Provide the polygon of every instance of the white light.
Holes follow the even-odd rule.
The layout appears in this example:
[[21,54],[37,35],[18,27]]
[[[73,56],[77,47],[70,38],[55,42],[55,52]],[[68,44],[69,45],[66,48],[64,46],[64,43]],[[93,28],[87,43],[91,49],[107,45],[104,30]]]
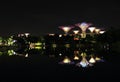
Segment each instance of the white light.
[[106,32],[105,31],[101,31],[98,33],[102,34]]
[[24,34],[21,34],[21,36],[24,36]]
[[65,57],[63,61],[63,63],[70,63],[72,61],[67,57]]
[[17,52],[13,52],[14,56],[16,53]]
[[62,56],[61,52],[60,54],[59,52],[59,56]]
[[62,37],[61,33],[59,36],[60,37]]
[[74,57],[74,60],[79,60],[79,58],[76,54]]
[[92,56],[89,61],[91,63],[95,63],[96,62],[94,58]]
[[70,31],[71,28],[67,27],[64,27],[62,28],[65,33],[68,33],[66,32]]
[[90,27],[87,29],[89,29],[92,34],[95,29],[95,27]]
[[74,32],[73,30],[74,34],[78,34],[79,30],[74,30]]
[[25,35],[27,38],[30,34],[31,33],[25,33]]
[[59,28],[63,30],[66,34],[74,27],[70,26],[60,26]]
[[15,40],[13,40],[13,43],[17,41]]
[[100,31],[100,29],[95,29],[95,31],[98,35]]
[[28,57],[28,54],[26,54],[25,57]]
[[49,34],[49,36],[54,36],[56,34]]
[[83,67],[87,67],[89,64],[85,57],[83,57],[80,63],[81,66]]

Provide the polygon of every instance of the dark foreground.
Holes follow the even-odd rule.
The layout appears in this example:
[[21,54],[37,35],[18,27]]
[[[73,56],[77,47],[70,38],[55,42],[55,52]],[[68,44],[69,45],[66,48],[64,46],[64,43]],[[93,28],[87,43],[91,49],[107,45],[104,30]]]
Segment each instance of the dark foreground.
[[0,59],[0,82],[8,82],[15,81],[13,82],[24,81],[36,82],[45,81],[73,81],[88,82],[95,81],[93,82],[102,81],[120,81],[120,73],[119,75],[120,69],[120,54],[115,54],[113,55],[111,54],[105,57],[106,59],[104,63],[98,63],[94,66],[89,68],[81,68],[77,67],[74,65],[60,65],[58,64],[58,60],[55,58],[50,58],[47,56],[36,56],[28,58],[20,57],[16,56],[6,57],[1,56]]

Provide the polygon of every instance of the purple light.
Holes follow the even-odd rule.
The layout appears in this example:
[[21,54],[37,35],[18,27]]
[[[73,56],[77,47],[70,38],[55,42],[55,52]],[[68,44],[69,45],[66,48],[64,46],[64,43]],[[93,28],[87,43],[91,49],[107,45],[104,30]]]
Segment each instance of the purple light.
[[87,28],[91,25],[93,25],[91,23],[81,22],[83,23],[78,23],[74,25],[77,26],[81,28],[82,32],[85,32]]

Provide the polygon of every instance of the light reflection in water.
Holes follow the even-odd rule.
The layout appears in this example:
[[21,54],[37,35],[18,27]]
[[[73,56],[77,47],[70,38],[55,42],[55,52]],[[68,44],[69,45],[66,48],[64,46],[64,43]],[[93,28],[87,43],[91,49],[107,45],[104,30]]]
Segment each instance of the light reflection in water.
[[[61,53],[55,53],[55,52],[51,54],[49,54],[49,52],[47,52],[43,51],[42,54],[47,53],[48,53],[47,55],[51,58],[52,57],[53,58],[57,58],[59,60],[60,59],[62,60],[58,61],[58,64],[65,65],[63,64],[67,65],[66,64],[68,65],[71,64],[69,65],[74,64],[76,66],[85,68],[88,67],[94,66],[96,63],[100,62],[104,62],[103,57],[98,56],[100,55],[93,54],[93,51],[92,54],[85,52],[79,51],[81,50],[76,50],[70,51],[70,52],[66,50],[67,51],[61,52],[63,51],[58,51]],[[32,55],[28,55],[31,54],[30,51],[31,50],[22,53],[18,53],[11,49],[11,50],[6,51],[6,54],[7,52],[8,56],[12,56],[16,55],[17,56],[21,56],[27,58],[28,58]],[[2,55],[4,53],[1,52],[0,54]],[[34,53],[34,50],[33,51]]]
[[[66,56],[62,58],[65,58],[58,63],[61,64],[75,64],[75,66],[82,67],[84,68],[93,66],[97,63],[100,62],[104,62],[103,58],[101,57],[99,57],[94,54],[90,55],[85,52],[81,52],[81,55],[80,53],[79,55],[80,52],[78,51],[74,51],[73,57],[70,57]],[[77,53],[76,54],[76,52],[77,52]]]
[[70,58],[66,56],[65,56],[63,60],[60,62],[58,63],[61,64],[74,64],[74,62],[70,60]]

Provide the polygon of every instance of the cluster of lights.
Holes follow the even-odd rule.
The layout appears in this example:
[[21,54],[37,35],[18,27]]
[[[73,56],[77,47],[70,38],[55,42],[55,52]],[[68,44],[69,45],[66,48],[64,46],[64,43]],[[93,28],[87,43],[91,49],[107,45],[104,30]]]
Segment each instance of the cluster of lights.
[[29,45],[29,49],[42,49],[42,43],[40,42],[36,42],[38,43],[30,43]]
[[75,27],[71,26],[59,26],[59,28],[63,30],[65,33],[65,34],[69,34],[67,33],[73,28]]
[[27,37],[31,34],[29,33],[25,33],[21,34],[18,34],[18,37],[23,37],[23,36]]
[[[75,64],[76,66],[85,68],[86,67],[95,66],[93,65],[97,62],[104,62],[103,58],[101,57],[100,57],[93,55],[88,56],[85,52],[81,53],[80,55],[76,54],[74,54],[74,57],[72,59],[67,56],[64,57],[62,61],[59,62],[59,64]],[[78,51],[77,50],[77,52],[78,52]],[[61,55],[60,54],[60,56],[61,56]]]
[[[93,24],[89,23],[83,22],[82,23],[78,23],[74,25],[78,27],[81,29],[82,32],[81,35],[82,38],[86,38],[86,31],[87,29],[90,30],[91,34],[93,34],[94,30],[96,34],[102,34],[106,31],[101,31],[101,30],[95,27],[89,27]],[[68,34],[69,31],[73,28],[75,27],[73,26],[59,26],[60,30],[61,29],[66,33],[64,34]],[[75,35],[79,33],[81,31],[77,30],[73,30],[73,32]]]

